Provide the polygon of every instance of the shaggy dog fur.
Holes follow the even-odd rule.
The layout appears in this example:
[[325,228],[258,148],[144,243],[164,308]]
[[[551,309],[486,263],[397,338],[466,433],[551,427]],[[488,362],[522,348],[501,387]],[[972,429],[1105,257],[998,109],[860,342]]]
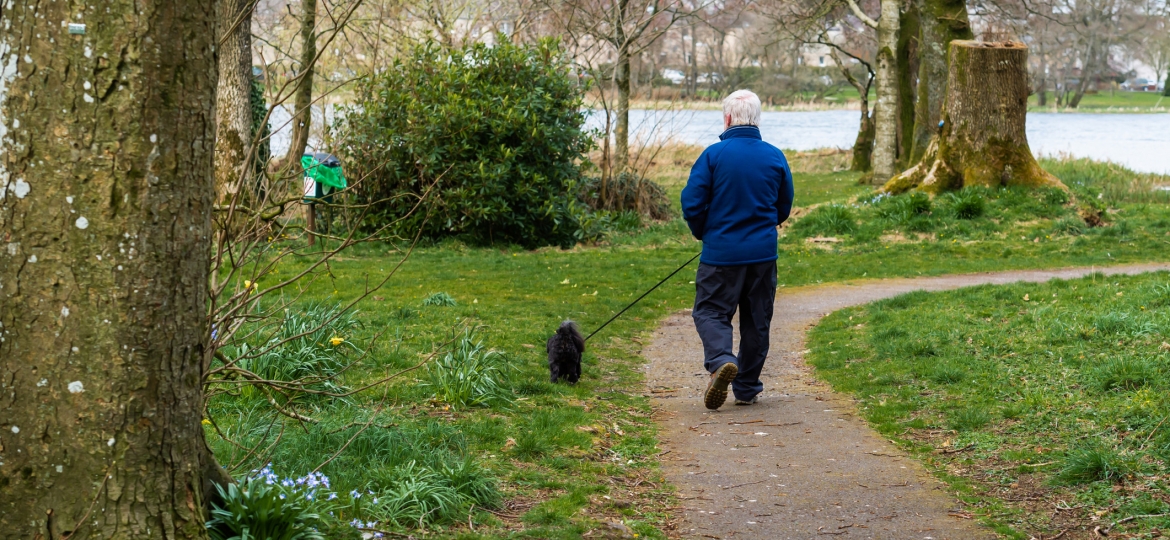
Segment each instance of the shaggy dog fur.
[[585,340],[574,322],[570,321],[564,321],[547,343],[548,362],[550,373],[550,382],[556,383],[559,378],[563,378],[571,384],[577,383],[581,374],[581,356],[585,349]]

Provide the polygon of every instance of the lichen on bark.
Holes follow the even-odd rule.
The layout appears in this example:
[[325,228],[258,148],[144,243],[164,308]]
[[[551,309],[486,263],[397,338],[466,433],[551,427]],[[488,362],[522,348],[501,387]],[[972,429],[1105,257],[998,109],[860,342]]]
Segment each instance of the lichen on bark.
[[[111,0],[97,8],[74,2],[10,2],[3,8],[0,42],[21,54],[0,104],[6,144],[0,167],[29,188],[22,196],[0,197],[0,537],[39,539],[204,539],[206,471],[216,469],[202,430],[201,363],[206,324],[214,119],[214,15],[211,3]],[[60,21],[84,24],[84,34],[72,34]]]

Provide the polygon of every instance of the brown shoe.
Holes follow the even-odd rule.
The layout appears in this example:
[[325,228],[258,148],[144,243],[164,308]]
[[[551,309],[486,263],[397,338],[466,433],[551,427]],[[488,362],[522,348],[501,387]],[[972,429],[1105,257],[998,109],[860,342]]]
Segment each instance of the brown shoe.
[[703,399],[705,407],[711,410],[716,410],[723,405],[726,400],[728,393],[728,387],[738,374],[738,369],[735,363],[729,362],[719,367],[712,375],[707,388],[704,393]]

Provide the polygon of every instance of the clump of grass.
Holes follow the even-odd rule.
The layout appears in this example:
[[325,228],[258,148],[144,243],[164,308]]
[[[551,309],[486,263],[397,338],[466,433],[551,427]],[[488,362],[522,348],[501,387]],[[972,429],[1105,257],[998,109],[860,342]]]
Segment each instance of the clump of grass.
[[425,306],[441,306],[445,307],[456,306],[457,302],[452,296],[445,292],[434,292],[425,297],[422,303]]
[[1082,484],[1100,481],[1116,481],[1136,471],[1137,467],[1133,460],[1127,458],[1116,450],[1097,444],[1092,444],[1071,450],[1063,460],[1063,466],[1058,474],[1058,479],[1071,484]]
[[971,188],[967,188],[962,190],[945,194],[941,198],[947,206],[955,219],[966,220],[972,220],[983,216],[987,211],[986,194],[983,190]]
[[1144,359],[1122,357],[1109,359],[1093,371],[1091,376],[1099,389],[1103,391],[1118,390],[1137,390],[1157,380],[1158,371],[1152,363]]
[[851,234],[856,230],[857,226],[855,213],[850,207],[839,204],[829,204],[818,207],[794,224],[794,232],[800,236],[837,236]]
[[1078,216],[1065,216],[1054,222],[1052,226],[1052,232],[1059,234],[1071,235],[1075,236],[1084,234],[1089,228],[1083,219]]
[[[312,389],[337,392],[343,389],[336,379],[348,363],[347,355],[351,352],[362,352],[353,342],[352,337],[362,328],[355,311],[346,311],[339,305],[312,304],[303,309],[285,311],[276,331],[269,333],[269,338],[261,344],[244,343],[224,349],[226,357],[234,359],[236,366],[249,371],[265,380],[301,383]],[[252,387],[246,387],[242,393],[248,396],[261,394]],[[239,334],[248,335],[253,332],[246,329]],[[258,329],[255,333],[263,336],[264,330]]]
[[947,364],[941,364],[929,372],[929,379],[940,384],[952,384],[960,382],[967,376],[966,371],[961,368]]
[[214,505],[210,513],[210,519],[206,524],[209,536],[214,540],[231,540],[253,538],[280,540],[325,540],[317,530],[322,518],[310,509],[310,500],[295,492],[290,495],[280,485],[270,485],[261,479],[250,478],[226,487],[216,485],[221,501]]
[[443,356],[428,365],[425,387],[433,391],[435,399],[457,408],[499,405],[505,405],[512,402],[512,392],[507,380],[514,370],[506,355],[498,351],[487,349],[471,329],[466,329],[464,333]]
[[1094,191],[1101,194],[1103,200],[1111,204],[1126,202],[1131,203],[1170,203],[1170,192],[1156,189],[1165,182],[1165,177],[1154,174],[1136,173],[1119,164],[1095,161],[1085,158],[1075,159],[1069,158],[1047,159],[1040,159],[1041,166],[1061,179],[1067,186],[1077,190],[1084,189]]
[[989,423],[991,419],[990,415],[984,408],[975,406],[958,409],[950,414],[948,418],[948,426],[955,431],[969,431],[976,430],[983,427]]
[[931,199],[927,194],[919,192],[914,192],[907,194],[888,198],[876,205],[878,216],[898,225],[907,225],[917,218],[929,214],[932,207]]
[[406,306],[402,306],[397,309],[393,311],[392,316],[397,319],[402,320],[408,320],[416,318],[418,315],[418,311]]

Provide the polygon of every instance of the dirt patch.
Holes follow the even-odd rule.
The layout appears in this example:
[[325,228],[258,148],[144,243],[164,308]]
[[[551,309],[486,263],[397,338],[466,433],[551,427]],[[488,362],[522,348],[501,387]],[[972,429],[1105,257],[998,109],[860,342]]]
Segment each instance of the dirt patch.
[[[663,473],[678,489],[682,507],[673,515],[677,528],[670,532],[684,538],[902,538],[963,539],[995,538],[993,533],[977,524],[977,509],[966,508],[917,461],[908,457],[872,430],[858,415],[853,401],[816,380],[804,362],[805,331],[831,311],[917,290],[945,290],[974,285],[1076,278],[1098,270],[1105,273],[1137,273],[1170,268],[1166,263],[1107,268],[1007,272],[910,279],[879,280],[780,290],[771,332],[772,351],[762,377],[766,387],[759,404],[741,408],[730,404],[715,412],[705,410],[699,399],[708,377],[702,366],[701,343],[686,312],[676,313],[655,332],[654,341],[646,348],[648,393],[652,396],[664,448]],[[1083,518],[1069,514],[1069,523]]]

